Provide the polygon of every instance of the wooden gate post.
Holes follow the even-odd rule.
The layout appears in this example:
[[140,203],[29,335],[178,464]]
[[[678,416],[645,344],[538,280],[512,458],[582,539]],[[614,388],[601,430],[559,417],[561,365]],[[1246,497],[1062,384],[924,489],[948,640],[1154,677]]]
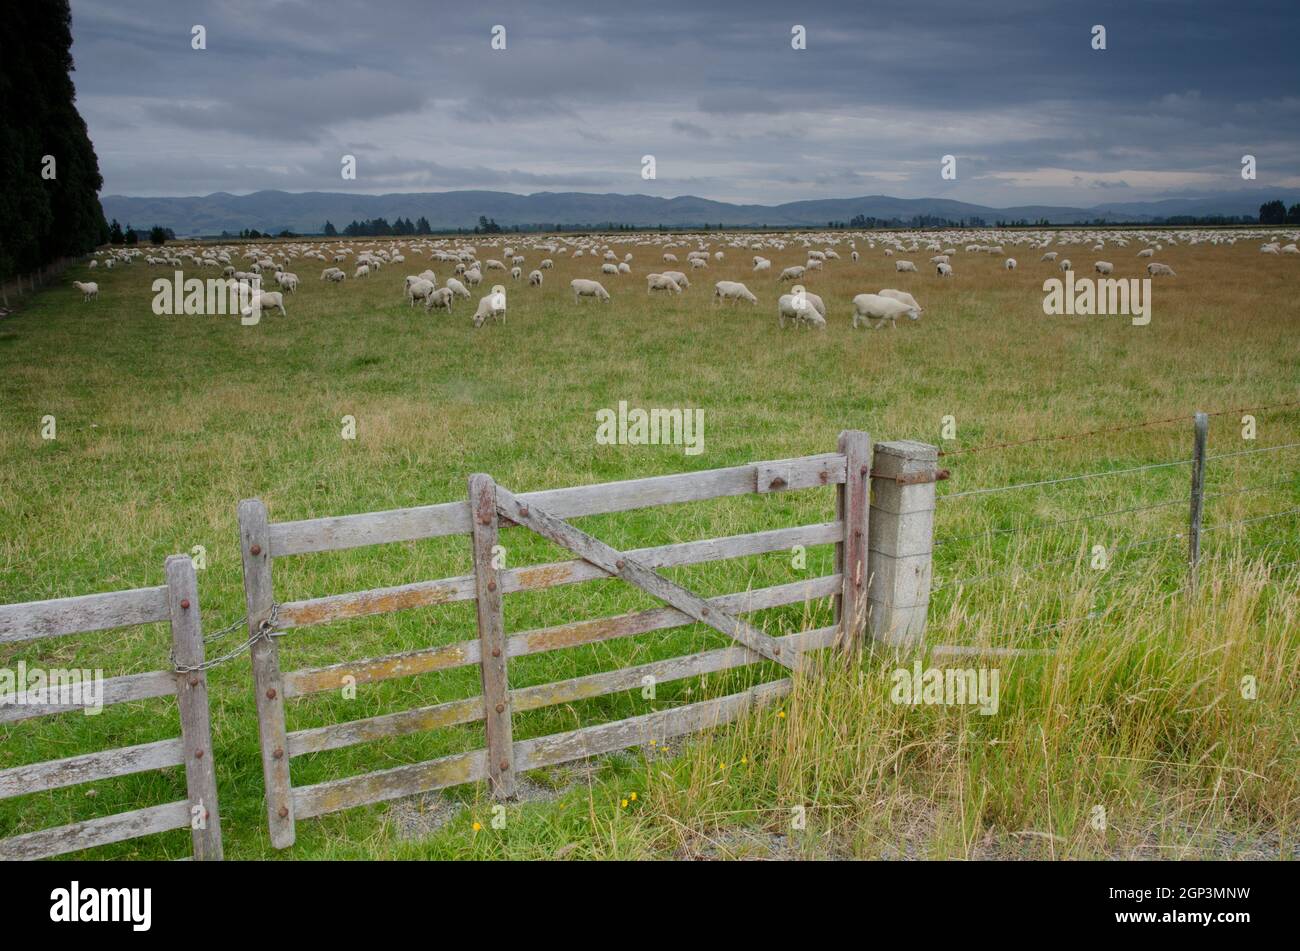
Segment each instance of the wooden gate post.
[[920,642],[924,636],[932,576],[933,519],[935,507],[938,447],[910,440],[876,443],[871,470],[872,494],[867,553],[869,627],[874,640],[900,648]]
[[294,806],[290,778],[282,677],[278,657],[278,646],[273,638],[260,635],[262,622],[271,622],[274,603],[268,518],[265,506],[259,499],[241,501],[238,510],[250,649],[271,844],[279,850],[291,846],[295,840]]
[[846,481],[837,487],[837,516],[843,524],[843,540],[836,545],[836,571],[842,575],[842,589],[835,601],[835,620],[840,628],[837,636],[840,649],[852,653],[861,647],[867,623],[867,586],[868,582],[867,545],[869,534],[869,477],[872,460],[870,436],[865,432],[847,429],[839,435],[838,451],[846,456]]
[[[201,669],[176,672],[178,702],[188,798],[191,810],[191,828],[194,859],[220,861],[223,855],[214,760],[211,738],[209,700],[206,671]],[[177,667],[195,667],[203,664],[205,657],[196,575],[190,556],[177,554],[168,557],[165,563],[174,658]]]
[[468,478],[478,628],[480,645],[480,667],[484,706],[489,778],[494,796],[506,799],[514,798],[516,791],[510,696],[507,673],[506,639],[504,634],[503,601],[499,570],[494,564],[499,535],[496,482],[488,475],[479,473]]

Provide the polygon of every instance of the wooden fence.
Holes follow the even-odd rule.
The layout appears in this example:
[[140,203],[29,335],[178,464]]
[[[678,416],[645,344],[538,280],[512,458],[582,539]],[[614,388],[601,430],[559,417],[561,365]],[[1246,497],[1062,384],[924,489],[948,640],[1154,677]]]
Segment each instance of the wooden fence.
[[[496,797],[511,798],[518,773],[695,731],[733,719],[749,708],[788,692],[791,679],[768,682],[733,695],[573,731],[517,741],[512,738],[512,714],[638,688],[647,675],[662,683],[770,660],[799,671],[804,652],[834,645],[856,647],[870,619],[875,637],[888,641],[913,640],[929,586],[929,538],[934,506],[935,448],[914,443],[883,443],[873,449],[868,434],[847,430],[833,453],[676,475],[515,495],[485,475],[471,476],[465,501],[382,512],[271,524],[260,500],[241,502],[239,514],[252,659],[271,841],[279,849],[294,843],[296,820],[487,778]],[[822,523],[620,552],[576,528],[565,519],[732,496],[801,490],[837,486],[836,518]],[[452,535],[469,537],[475,568],[471,575],[281,603],[273,598],[272,563],[276,558]],[[281,670],[275,633],[329,622],[468,600],[477,601],[478,638],[380,657],[291,671]],[[536,686],[510,688],[507,663],[513,658],[697,623],[714,627],[737,642],[731,647]],[[322,727],[288,731],[284,701],[332,690],[471,665],[480,667],[481,695]],[[291,760],[304,755],[473,721],[485,723],[486,748],[297,788],[291,782]],[[665,607],[609,618],[577,621],[506,635],[501,607],[504,595],[605,578],[620,578],[665,602]],[[653,570],[832,543],[836,545],[836,571],[824,577],[704,599]],[[836,625],[773,638],[738,618],[739,614],[825,597],[836,598]],[[523,526],[575,552],[575,560],[505,569],[494,567],[492,555],[501,525]],[[881,565],[878,580],[867,562],[872,557]]]
[[[170,621],[175,669],[113,677],[102,682],[104,704],[177,695],[181,733],[180,737],[0,770],[0,799],[181,765],[185,767],[187,799],[13,836],[0,841],[0,859],[33,859],[71,852],[174,829],[191,828],[194,859],[219,860],[223,855],[209,719],[208,695],[197,584],[193,565],[186,555],[174,555],[166,560],[166,585],[37,602],[0,605],[0,644],[35,640],[141,624]],[[51,698],[20,696],[0,706],[0,724],[85,709],[80,703],[34,702]]]

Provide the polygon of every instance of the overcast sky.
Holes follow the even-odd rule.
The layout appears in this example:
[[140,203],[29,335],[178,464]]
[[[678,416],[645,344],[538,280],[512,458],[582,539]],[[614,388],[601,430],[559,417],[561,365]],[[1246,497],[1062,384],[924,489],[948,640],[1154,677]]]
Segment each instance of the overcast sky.
[[[1080,205],[1202,195],[1242,188],[1241,156],[1256,156],[1259,186],[1300,188],[1300,2],[1280,2],[1026,2],[1007,0],[906,3],[630,0],[442,4],[425,0],[72,0],[77,99],[96,147],[108,195],[190,195],[261,190],[387,192],[468,189],[642,193],[770,204],[799,199],[858,196],[943,197],[1001,206],[1032,203]],[[357,180],[342,180],[340,157],[357,156]],[[957,156],[957,181],[939,176],[944,154]],[[206,26],[206,51],[190,48],[193,25]],[[1093,25],[1106,26],[1106,51],[1091,49]],[[791,49],[793,25],[806,27],[807,50]],[[657,179],[643,180],[641,157],[655,155]],[[506,50],[491,49],[492,27],[506,27]]]

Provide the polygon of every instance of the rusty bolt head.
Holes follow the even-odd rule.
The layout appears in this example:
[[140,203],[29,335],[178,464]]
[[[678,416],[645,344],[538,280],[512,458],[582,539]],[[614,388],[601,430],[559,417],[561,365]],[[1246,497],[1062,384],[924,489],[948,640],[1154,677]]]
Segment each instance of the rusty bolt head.
[[496,648],[494,647],[491,652],[493,657],[501,657],[501,652],[500,648]]
[[486,588],[490,591],[495,591],[497,587],[495,580],[489,580]]
[[191,676],[188,682],[190,687],[197,687],[199,683],[199,678],[195,676]]
[[266,694],[266,698],[274,700],[277,696],[277,690],[273,687],[267,689]]
[[521,505],[519,508],[519,514],[523,517],[528,517],[530,513],[530,508],[526,505]]
[[500,770],[505,771],[509,769],[509,763],[506,761],[501,761],[499,765]]
[[702,616],[708,617],[710,613],[709,608],[706,607],[701,610]]
[[505,704],[500,702],[495,705],[495,709],[498,714],[505,712]]
[[202,759],[205,752],[201,749],[196,749],[194,754],[196,759]]
[[616,560],[616,567],[620,570],[624,569],[626,565],[625,561],[622,559]]
[[250,552],[253,556],[257,556],[261,554],[261,549],[260,545],[255,543],[250,548]]
[[281,819],[285,819],[288,817],[289,813],[287,806],[281,806],[279,810],[278,809],[278,814]]
[[284,755],[284,752],[282,748],[276,748],[273,752],[273,758],[277,759],[282,759]]
[[180,602],[180,607],[184,610],[188,610],[190,606],[190,603],[188,599],[182,599]]

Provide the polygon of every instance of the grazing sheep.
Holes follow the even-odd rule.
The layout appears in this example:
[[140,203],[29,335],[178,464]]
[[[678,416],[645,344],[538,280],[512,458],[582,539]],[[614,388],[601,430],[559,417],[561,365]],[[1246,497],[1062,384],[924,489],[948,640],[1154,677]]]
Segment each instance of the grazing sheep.
[[299,283],[299,279],[296,274],[289,272],[277,272],[276,277],[277,283],[286,290],[292,293],[296,293],[296,289]]
[[331,282],[342,282],[348,277],[344,271],[337,269],[333,269],[328,273],[323,275],[322,278]]
[[493,259],[488,259],[486,262],[486,270],[506,270],[505,266],[501,261]]
[[[1261,253],[1276,255],[1280,254],[1280,249],[1277,243],[1264,244],[1260,249]],[[111,261],[107,263],[109,267],[113,266]]]
[[408,279],[406,290],[406,294],[409,302],[409,306],[413,307],[416,300],[427,300],[429,295],[435,291],[434,285],[426,280],[417,278],[413,280]]
[[1155,253],[1153,248],[1146,248],[1138,252],[1136,256],[1141,257],[1152,257]]
[[241,311],[242,316],[247,317],[251,315],[255,309],[278,308],[283,316],[287,316],[283,301],[283,295],[279,292],[260,291],[251,303]]
[[467,299],[471,296],[469,290],[458,280],[454,278],[449,278],[446,283],[446,287],[452,291],[454,295],[463,297]]
[[896,272],[917,272],[917,269],[913,262],[904,260],[899,260],[895,262],[896,266]]
[[99,262],[93,259],[89,261],[88,266],[89,269],[94,269],[98,267]]
[[450,287],[443,287],[432,291],[426,295],[424,305],[426,312],[435,307],[444,307],[450,314],[452,311],[452,303],[455,295],[453,291]]
[[909,318],[917,321],[924,310],[910,293],[894,289],[882,289],[878,296],[889,298],[899,301],[905,304],[915,312],[914,314],[908,314]]
[[1300,246],[1299,248],[1295,242],[1282,247],[1280,250],[1280,254],[1300,254]]
[[602,264],[601,271],[602,274],[608,274],[617,276],[618,272],[618,268],[614,264],[606,263]]
[[366,264],[362,264],[357,266],[354,272],[353,278],[368,277],[370,273],[370,265]]
[[631,275],[631,270],[630,265],[626,261],[618,263],[617,268],[617,272],[621,274]]
[[872,319],[878,320],[874,329],[880,329],[887,320],[895,330],[897,317],[905,315],[916,320],[918,316],[917,310],[903,302],[889,297],[871,294],[860,294],[853,298],[854,311],[852,319],[852,328],[857,329],[860,320],[869,326]]
[[436,287],[437,287],[437,278],[432,270],[426,269],[417,276],[420,278],[428,281]]
[[504,324],[506,312],[506,305],[505,286],[495,284],[489,294],[481,298],[473,318],[473,324],[476,328],[480,327],[489,319],[499,320]]
[[946,264],[950,263],[950,257],[945,254],[934,255],[930,260],[930,263],[935,265],[942,264]]
[[522,269],[518,266],[513,266],[510,272],[512,280],[518,280],[522,275]]
[[693,269],[708,268],[708,263],[707,259],[695,257],[688,258],[689,264]]
[[1058,256],[1058,252],[1050,251],[1044,254],[1040,259],[1040,263],[1047,262],[1054,262]]
[[1004,268],[1009,271],[1016,270],[1017,266],[1017,262],[1015,258],[1007,258],[1004,263]]
[[755,273],[769,271],[771,267],[771,261],[760,256],[754,256],[753,261],[753,270]]
[[953,269],[948,263],[939,263],[936,268],[937,276],[942,277],[953,277]]
[[74,286],[83,293],[83,302],[93,299],[97,299],[99,289],[96,282],[88,282],[72,281]]
[[657,290],[666,291],[678,294],[682,294],[682,288],[677,282],[663,274],[659,273],[652,273],[647,276],[647,293],[648,295]]
[[1096,261],[1094,267],[1095,272],[1102,275],[1108,275],[1112,273],[1114,266],[1111,262],[1103,261]]
[[[325,269],[321,272],[320,280],[324,281],[331,278],[331,275],[335,273],[343,273],[337,266],[332,266]],[[233,268],[227,267],[223,273],[227,276],[232,276],[235,272]]]
[[462,276],[465,278],[465,284],[471,287],[478,286],[482,281],[482,273],[476,268],[472,268],[465,271]]
[[541,270],[535,269],[528,274],[528,282],[530,286],[541,286],[543,282],[543,275]]
[[677,263],[678,259],[677,256],[671,253],[663,253],[663,263]]
[[789,280],[798,280],[804,277],[806,269],[802,266],[792,266],[784,269],[778,276],[778,282],[783,282]]
[[607,304],[610,300],[609,294],[599,282],[585,279],[573,279],[570,284],[574,292],[576,304],[582,297],[593,297]]
[[791,319],[796,326],[802,323],[821,329],[826,329],[824,306],[818,296],[807,293],[802,287],[795,287],[792,294],[781,295],[778,301],[778,324],[783,330],[787,318]]
[[1170,266],[1161,263],[1154,262],[1147,264],[1147,271],[1149,276],[1165,276],[1174,277],[1177,275]]
[[1072,268],[1072,262],[1068,259],[1062,259],[1059,264],[1059,269],[1063,272],[1070,271]]
[[664,271],[663,276],[671,279],[682,288],[688,288],[691,286],[689,281],[683,272],[675,271]]
[[735,302],[741,300],[749,301],[753,305],[757,304],[758,300],[747,288],[743,283],[731,281],[718,281],[715,285],[714,301],[715,305],[724,300]]
[[542,260],[539,265],[540,269],[544,270],[553,268],[553,260],[549,258]]

